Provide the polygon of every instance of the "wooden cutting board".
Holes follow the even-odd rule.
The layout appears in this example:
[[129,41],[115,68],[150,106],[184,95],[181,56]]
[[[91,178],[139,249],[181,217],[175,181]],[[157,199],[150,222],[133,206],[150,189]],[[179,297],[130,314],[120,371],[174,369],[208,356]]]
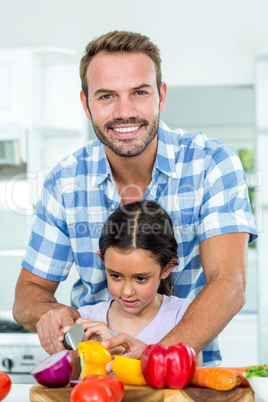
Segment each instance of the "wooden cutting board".
[[[211,401],[216,402],[220,401],[225,402],[254,402],[254,393],[250,387],[238,387],[230,391],[217,391],[203,388],[193,387],[187,387],[181,390],[170,389],[166,388],[160,390],[152,388],[148,386],[131,386],[125,385],[125,394],[122,402],[189,402],[194,401],[203,402]],[[72,388],[69,386],[58,388],[49,388],[36,384],[30,389],[30,400],[33,402],[70,402],[70,395]]]

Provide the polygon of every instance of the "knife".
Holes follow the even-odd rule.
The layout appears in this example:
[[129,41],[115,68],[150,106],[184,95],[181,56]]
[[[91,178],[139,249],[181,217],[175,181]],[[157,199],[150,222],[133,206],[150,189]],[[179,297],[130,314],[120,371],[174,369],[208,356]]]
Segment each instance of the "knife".
[[84,335],[84,329],[82,324],[80,323],[76,323],[78,324],[74,324],[67,332],[64,337],[63,344],[65,348],[65,349],[77,351],[77,344],[80,342],[82,342]]

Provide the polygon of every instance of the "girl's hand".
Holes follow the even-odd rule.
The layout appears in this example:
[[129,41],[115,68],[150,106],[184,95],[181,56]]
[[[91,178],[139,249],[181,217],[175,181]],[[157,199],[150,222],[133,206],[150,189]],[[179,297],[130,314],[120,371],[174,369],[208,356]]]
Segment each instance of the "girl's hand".
[[[100,343],[104,341],[113,337],[113,336],[105,323],[101,321],[92,321],[81,318],[80,318],[78,319],[77,319],[76,323],[82,323],[85,331],[85,335],[84,336],[83,341],[89,340],[96,340],[100,342]],[[119,355],[124,354],[125,350],[124,346],[120,346],[113,348],[113,354],[117,354]]]
[[101,321],[92,321],[81,318],[76,319],[76,323],[82,323],[84,328],[85,333],[84,336],[83,341],[89,340],[96,340],[100,342],[112,337],[112,335],[110,331],[105,323]]

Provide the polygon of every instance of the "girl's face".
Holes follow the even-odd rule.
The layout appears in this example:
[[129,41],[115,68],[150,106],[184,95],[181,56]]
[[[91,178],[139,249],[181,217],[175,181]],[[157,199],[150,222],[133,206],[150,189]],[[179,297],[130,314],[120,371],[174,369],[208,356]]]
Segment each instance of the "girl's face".
[[133,314],[138,315],[154,305],[158,301],[157,290],[161,279],[166,278],[174,266],[167,268],[161,273],[161,268],[159,263],[154,260],[150,251],[141,249],[136,249],[126,254],[115,248],[110,247],[105,250],[105,266],[107,277],[109,291],[113,299],[117,301],[122,309],[129,314]]

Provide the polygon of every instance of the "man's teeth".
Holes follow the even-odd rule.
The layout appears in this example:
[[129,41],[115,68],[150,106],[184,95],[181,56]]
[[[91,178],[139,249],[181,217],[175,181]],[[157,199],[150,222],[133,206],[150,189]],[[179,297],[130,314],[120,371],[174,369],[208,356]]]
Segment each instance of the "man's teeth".
[[117,128],[113,128],[113,130],[120,133],[124,133],[131,132],[136,130],[141,126],[136,126],[134,127]]

